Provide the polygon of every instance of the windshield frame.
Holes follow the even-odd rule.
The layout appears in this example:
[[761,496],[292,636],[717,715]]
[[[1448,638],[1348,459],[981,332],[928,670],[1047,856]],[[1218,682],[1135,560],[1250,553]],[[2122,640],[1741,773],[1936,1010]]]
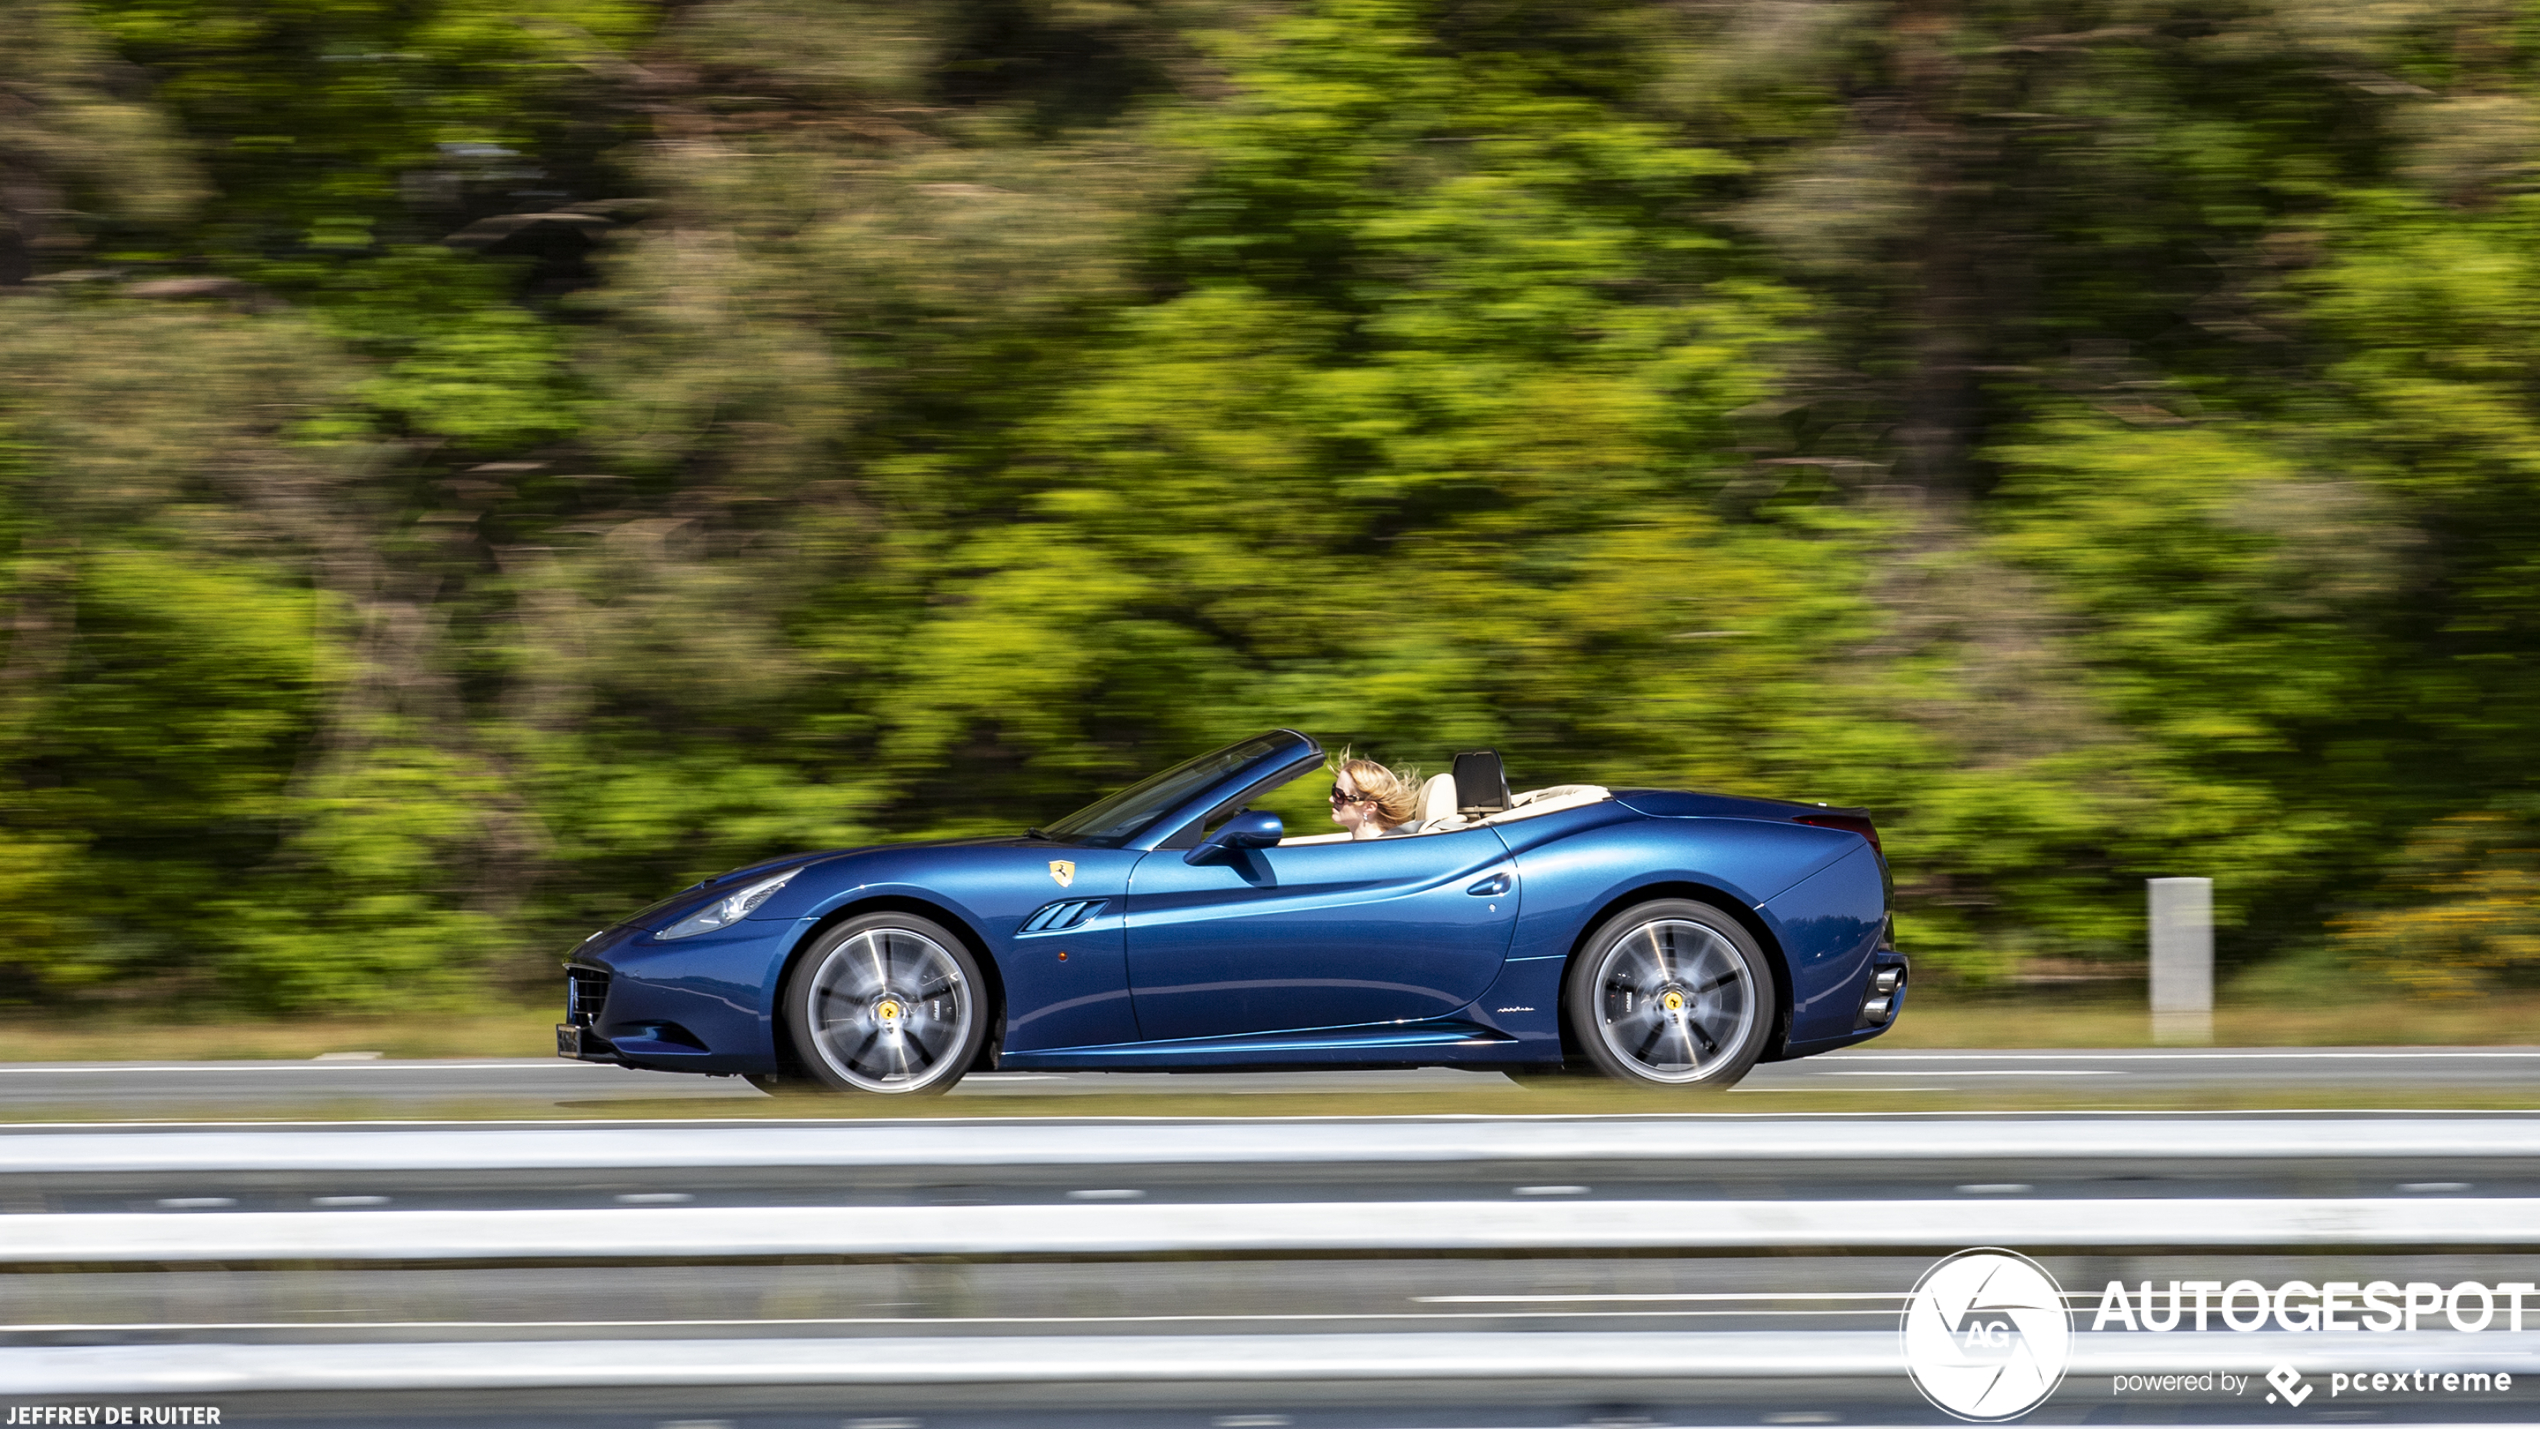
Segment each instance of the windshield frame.
[[[1150,849],[1218,805],[1232,792],[1248,789],[1270,775],[1321,760],[1323,752],[1317,741],[1292,729],[1279,729],[1243,739],[1188,759],[1101,798],[1032,832],[1053,842],[1091,847]],[[1083,832],[1088,823],[1101,829],[1098,833]]]

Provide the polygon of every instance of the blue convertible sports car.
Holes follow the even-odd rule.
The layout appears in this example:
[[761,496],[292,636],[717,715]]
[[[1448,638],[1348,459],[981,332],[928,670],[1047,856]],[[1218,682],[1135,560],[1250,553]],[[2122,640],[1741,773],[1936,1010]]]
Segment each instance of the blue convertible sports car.
[[1511,795],[1495,753],[1467,754],[1421,788],[1418,833],[1371,840],[1284,837],[1280,819],[1246,802],[1327,766],[1315,740],[1280,729],[1203,754],[1027,834],[785,856],[709,879],[589,938],[570,956],[562,1057],[874,1093],[941,1093],[971,1069],[1154,1071],[1443,1065],[1515,1072],[1590,1069],[1630,1083],[1711,1087],[1733,1084],[1757,1061],[1804,1056],[1875,1037],[1899,1012],[1908,968],[1889,936],[1887,871],[1875,828],[1863,811],[1707,794],[1564,785]]

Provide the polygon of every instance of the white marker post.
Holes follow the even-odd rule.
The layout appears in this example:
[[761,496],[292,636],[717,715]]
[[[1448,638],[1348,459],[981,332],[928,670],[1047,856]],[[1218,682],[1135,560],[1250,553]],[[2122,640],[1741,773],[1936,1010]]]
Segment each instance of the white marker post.
[[2208,878],[2157,878],[2148,880],[2150,907],[2150,996],[2153,1040],[2160,1044],[2209,1044],[2212,1040],[2213,973],[2212,910],[2212,880]]

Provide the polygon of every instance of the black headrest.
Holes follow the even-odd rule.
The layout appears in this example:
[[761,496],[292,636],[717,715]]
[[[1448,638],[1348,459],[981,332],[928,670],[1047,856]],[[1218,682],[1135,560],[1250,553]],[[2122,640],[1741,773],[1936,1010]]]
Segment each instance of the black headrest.
[[1485,814],[1503,811],[1511,807],[1510,796],[1500,758],[1495,751],[1484,750],[1456,754],[1452,771],[1457,794],[1459,812],[1467,814]]

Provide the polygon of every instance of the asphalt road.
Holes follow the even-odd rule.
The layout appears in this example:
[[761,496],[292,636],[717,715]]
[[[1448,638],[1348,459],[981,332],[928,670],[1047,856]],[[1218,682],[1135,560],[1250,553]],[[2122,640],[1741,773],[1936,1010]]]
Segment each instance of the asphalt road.
[[[2520,1048],[1852,1051],[1760,1067],[1739,1088],[1737,1100],[1765,1103],[1794,1092],[1837,1093],[1869,1105],[1903,1093],[2050,1093],[2082,1100],[2186,1092],[2279,1096],[2312,1091],[2350,1103],[2359,1094],[2530,1096],[2540,1102],[2540,1046]],[[568,1110],[627,1102],[696,1101],[698,1114],[711,1115],[714,1102],[761,1103],[764,1095],[740,1079],[656,1073],[548,1059],[394,1061],[328,1058],[311,1061],[0,1064],[0,1118],[80,1110],[117,1118],[204,1115],[225,1106],[260,1110],[338,1108],[364,1103],[521,1103]],[[1000,1073],[971,1077],[952,1093],[955,1098],[1464,1091],[1505,1083],[1495,1074],[1420,1070],[1227,1074]]]

